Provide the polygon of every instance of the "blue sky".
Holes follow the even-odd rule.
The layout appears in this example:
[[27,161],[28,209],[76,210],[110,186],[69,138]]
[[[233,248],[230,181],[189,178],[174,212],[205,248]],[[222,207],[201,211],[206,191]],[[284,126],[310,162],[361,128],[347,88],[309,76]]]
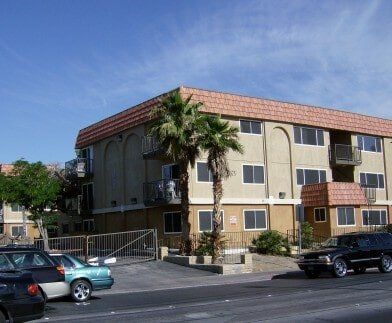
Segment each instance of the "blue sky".
[[79,129],[158,94],[182,85],[337,108],[388,118],[392,118],[392,1],[170,1],[86,1],[58,0],[12,1],[2,0],[0,4],[0,131],[1,140],[0,162],[11,162],[22,157],[31,161],[62,162],[73,158],[75,138]]

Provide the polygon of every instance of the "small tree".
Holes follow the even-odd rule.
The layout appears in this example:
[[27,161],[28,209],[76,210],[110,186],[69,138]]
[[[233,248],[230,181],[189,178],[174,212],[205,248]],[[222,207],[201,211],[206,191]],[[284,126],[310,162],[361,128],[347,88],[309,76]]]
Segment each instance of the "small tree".
[[49,249],[47,228],[54,224],[57,218],[56,211],[56,204],[61,188],[60,183],[51,170],[41,162],[31,163],[24,160],[19,160],[13,163],[13,169],[9,175],[0,175],[0,198],[7,203],[18,203],[22,208],[23,224],[24,236],[26,236],[26,212],[30,212],[29,219],[35,223],[44,242],[45,251]]

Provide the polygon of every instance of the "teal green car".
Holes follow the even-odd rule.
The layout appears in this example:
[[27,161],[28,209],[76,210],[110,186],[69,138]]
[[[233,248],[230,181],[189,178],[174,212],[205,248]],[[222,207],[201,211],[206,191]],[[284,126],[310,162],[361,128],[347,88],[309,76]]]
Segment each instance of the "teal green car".
[[73,256],[66,254],[51,254],[51,256],[61,263],[65,271],[65,280],[70,284],[71,290],[71,297],[77,302],[83,302],[88,300],[91,296],[92,291],[111,288],[115,280],[111,276],[111,272],[108,266],[93,266]]

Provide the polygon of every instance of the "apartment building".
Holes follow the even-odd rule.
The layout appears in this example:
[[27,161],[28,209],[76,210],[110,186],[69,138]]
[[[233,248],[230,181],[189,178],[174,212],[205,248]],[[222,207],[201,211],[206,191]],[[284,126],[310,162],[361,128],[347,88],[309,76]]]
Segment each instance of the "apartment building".
[[[0,200],[0,234],[4,234],[8,236],[15,237],[23,234],[23,216],[21,207],[17,204],[8,204]],[[38,230],[35,226],[33,221],[27,219],[26,224],[27,236],[31,238],[38,238],[40,235]],[[12,170],[12,164],[0,164],[0,172],[5,174],[9,174]],[[26,212],[26,216],[28,216],[29,212]]]
[[[355,230],[366,226],[390,223],[392,207],[392,181],[387,180],[392,177],[392,121],[343,111],[185,87],[176,88],[184,98],[192,94],[192,101],[204,103],[201,112],[218,114],[240,129],[240,140],[245,150],[244,154],[230,153],[228,157],[233,176],[224,182],[223,213],[223,232],[277,230],[284,233],[296,227],[295,205],[303,203],[306,218],[320,234],[329,235],[338,229]],[[87,127],[81,130],[77,137],[76,146],[78,158],[67,163],[66,168],[69,175],[80,181],[81,189],[77,201],[69,202],[77,216],[78,229],[102,233],[149,228],[157,228],[161,239],[181,233],[178,181],[178,166],[166,158],[155,139],[148,136],[148,129],[151,123],[150,112],[167,93],[165,93]],[[211,177],[206,166],[206,156],[202,156],[190,172],[190,184],[189,188],[191,233],[201,232],[212,229],[212,192]]]

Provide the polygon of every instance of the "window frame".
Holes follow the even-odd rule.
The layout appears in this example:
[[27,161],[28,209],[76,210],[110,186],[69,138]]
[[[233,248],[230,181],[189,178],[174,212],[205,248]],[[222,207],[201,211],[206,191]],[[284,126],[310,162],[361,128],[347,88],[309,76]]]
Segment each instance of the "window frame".
[[[83,228],[82,226],[83,232],[94,232],[95,230],[95,219],[93,218],[89,218],[91,219],[83,219]],[[92,230],[85,230],[85,223],[87,223],[88,222],[93,223],[93,225]]]
[[[355,227],[356,225],[356,214],[355,207],[349,206],[342,206],[340,207],[336,207],[336,217],[337,227]],[[346,209],[348,208],[352,208],[353,210],[354,224],[352,224],[346,225],[348,224],[343,225],[339,225],[339,220],[338,209]],[[347,221],[347,217],[346,215],[346,219]]]
[[163,226],[164,234],[169,234],[167,235],[173,234],[177,234],[177,235],[182,233],[182,231],[178,232],[167,232],[166,229],[166,225],[165,214],[169,214],[178,213],[180,214],[180,218],[181,228],[182,230],[182,228],[181,211],[173,211],[171,212],[167,211],[169,212],[164,212],[162,213],[163,219]]
[[[241,134],[255,136],[262,136],[263,134],[263,122],[258,120],[250,119],[239,119],[239,133]],[[252,133],[242,132],[241,127],[241,121],[254,122],[260,123],[260,134],[256,133]],[[252,130],[252,126],[250,126],[251,132]]]
[[[326,207],[316,207],[313,209],[314,221],[316,223],[323,223],[327,222],[327,212]],[[324,210],[325,214],[324,212],[324,220],[322,221],[317,221],[316,218],[316,210]]]
[[[365,178],[367,179],[366,176],[366,174],[377,175],[377,184],[379,187],[379,175],[382,175],[383,179],[383,181],[384,187],[382,188],[377,187],[373,187],[369,186],[369,187],[374,188],[378,190],[385,190],[385,174],[383,173],[364,172],[363,172],[359,172],[358,177],[358,183],[361,184],[361,174],[365,174]],[[364,185],[370,185],[366,183],[365,183]]]
[[[383,153],[382,139],[383,138],[374,136],[366,135],[362,135],[358,134],[356,135],[357,139],[357,143],[358,149],[362,152],[377,154]],[[380,151],[373,151],[365,150],[364,140],[362,138],[362,147],[360,146],[358,137],[363,137],[361,138],[368,137],[372,138],[376,140],[380,140]],[[375,146],[376,147],[377,147],[376,143]]]
[[[197,214],[198,228],[198,233],[208,232],[212,232],[213,227],[213,223],[212,214],[213,210],[211,209],[200,209],[202,210],[198,210]],[[211,230],[207,231],[200,231],[200,212],[210,212],[211,216],[210,215],[211,221]],[[222,216],[222,224],[223,228],[221,231],[221,232],[225,232],[225,226],[224,221],[225,217],[224,215],[224,211],[222,208],[221,212]]]
[[[265,185],[265,165],[263,164],[243,164],[245,163],[241,164],[242,172],[242,184],[245,185],[261,185],[259,186]],[[244,180],[244,166],[261,166],[263,171],[262,170],[263,178],[263,183],[245,183]],[[253,169],[253,181],[254,179],[254,167]]]
[[[313,147],[323,147],[327,146],[325,145],[324,132],[325,132],[323,129],[319,128],[302,126],[294,125],[293,128],[293,140],[295,145]],[[302,130],[300,131],[301,139],[301,143],[296,143],[295,138],[295,128],[304,129],[308,129],[315,130],[316,132],[316,140],[317,144],[316,145],[308,144],[304,144],[303,141],[303,135]],[[318,142],[317,130],[318,131],[322,131],[323,135],[323,145],[319,145]]]
[[[362,225],[363,227],[380,226],[388,225],[389,224],[388,211],[387,209],[361,209],[361,213]],[[366,211],[368,212],[373,211],[379,211],[380,221],[381,219],[381,212],[384,211],[386,212],[386,224],[369,224],[365,225],[364,222],[364,216],[363,212]]]
[[[12,237],[16,237],[19,235],[14,236],[12,231],[14,227],[15,228],[18,227],[22,228],[22,236],[23,234],[23,225],[18,225],[14,224],[16,225],[11,225],[10,228],[11,233],[10,231]],[[26,224],[26,236],[28,236],[28,227]]]
[[[267,210],[265,209],[243,209],[243,225],[244,231],[267,231],[268,229],[268,224],[269,226],[268,219]],[[263,228],[248,229],[246,228],[245,217],[245,212],[248,211],[254,211],[252,212],[260,211],[264,211],[265,218],[265,222],[266,226],[267,227]],[[255,218],[255,227],[256,225],[256,216]]]
[[212,184],[213,182],[211,177],[211,181],[199,181],[198,175],[199,175],[198,169],[197,165],[200,163],[202,164],[206,164],[207,169],[209,174],[209,179],[211,175],[212,178],[212,174],[211,172],[208,168],[207,166],[207,162],[202,161],[198,161],[197,160],[195,169],[196,171],[196,183]]
[[[21,213],[22,211],[22,206],[20,204],[16,203],[11,203],[10,206],[10,211],[13,213]],[[13,205],[17,205],[17,211],[14,211],[13,209]]]
[[[328,181],[327,174],[327,169],[325,168],[306,168],[296,167],[295,169],[296,183],[297,187],[302,187],[304,185],[313,185],[311,184],[306,184],[305,181],[305,172],[304,175],[304,184],[298,184],[297,171],[298,170],[304,170],[302,171],[309,170],[315,170],[319,171],[319,182],[317,183],[312,183],[314,184],[318,184],[327,183]],[[324,171],[326,172],[325,177],[326,177],[326,181],[324,182],[320,182],[320,171]]]

